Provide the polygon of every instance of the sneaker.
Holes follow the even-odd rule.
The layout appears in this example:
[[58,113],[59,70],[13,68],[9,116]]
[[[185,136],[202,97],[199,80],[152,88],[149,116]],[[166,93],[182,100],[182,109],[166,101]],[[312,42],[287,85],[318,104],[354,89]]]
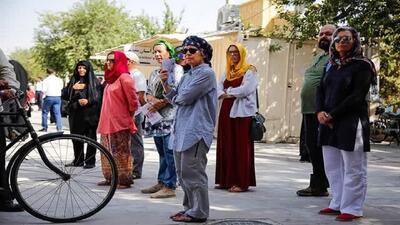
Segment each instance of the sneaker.
[[37,131],[41,132],[47,132],[47,129],[45,128],[43,128]]
[[159,183],[157,184],[152,186],[148,188],[142,189],[141,192],[145,194],[150,194],[155,193],[162,189],[165,186],[161,183]]
[[175,191],[174,189],[168,188],[167,187],[163,187],[162,189],[150,195],[151,198],[165,198],[174,197],[176,196]]
[[321,197],[329,196],[329,192],[325,189],[326,190],[320,190],[312,189],[311,187],[307,187],[307,188],[299,190],[295,193],[299,196],[306,197],[308,196]]

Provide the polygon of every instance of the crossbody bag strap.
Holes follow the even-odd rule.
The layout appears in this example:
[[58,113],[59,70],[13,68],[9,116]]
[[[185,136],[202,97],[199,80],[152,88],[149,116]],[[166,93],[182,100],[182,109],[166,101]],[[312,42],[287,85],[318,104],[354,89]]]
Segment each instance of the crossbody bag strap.
[[257,112],[259,108],[259,104],[258,93],[258,89],[256,89],[256,98]]

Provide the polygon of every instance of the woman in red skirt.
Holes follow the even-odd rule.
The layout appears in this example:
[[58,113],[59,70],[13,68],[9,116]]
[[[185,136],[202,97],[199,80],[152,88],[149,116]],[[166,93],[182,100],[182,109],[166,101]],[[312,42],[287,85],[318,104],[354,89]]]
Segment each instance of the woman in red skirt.
[[216,180],[216,188],[225,189],[231,192],[243,192],[248,190],[249,186],[256,186],[254,159],[254,144],[250,137],[250,130],[252,118],[255,114],[257,110],[256,103],[256,91],[258,82],[257,80],[255,67],[246,63],[246,51],[241,44],[234,44],[229,46],[226,55],[227,60],[226,71],[218,84],[218,98],[222,100],[222,104],[219,115],[217,149]]

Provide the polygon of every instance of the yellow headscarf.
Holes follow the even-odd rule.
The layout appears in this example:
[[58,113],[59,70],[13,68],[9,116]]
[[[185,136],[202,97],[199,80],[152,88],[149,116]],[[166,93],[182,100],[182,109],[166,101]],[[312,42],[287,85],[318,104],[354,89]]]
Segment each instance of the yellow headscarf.
[[[242,44],[238,43],[236,43],[230,45],[226,53],[227,64],[226,65],[226,79],[229,81],[237,79],[243,76],[247,71],[247,70],[255,68],[252,64],[247,64],[246,59],[246,51]],[[231,57],[228,51],[231,46],[234,46],[238,48],[240,56],[240,60],[237,65],[233,68],[232,67],[233,64],[231,60]]]

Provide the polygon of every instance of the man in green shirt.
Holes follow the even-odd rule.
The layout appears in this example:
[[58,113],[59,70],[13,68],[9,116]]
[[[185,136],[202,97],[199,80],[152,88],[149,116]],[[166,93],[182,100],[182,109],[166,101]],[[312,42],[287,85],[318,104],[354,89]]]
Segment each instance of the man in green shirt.
[[316,90],[319,84],[325,68],[328,62],[329,57],[328,53],[332,35],[337,27],[328,23],[321,28],[318,37],[318,47],[325,52],[316,55],[311,65],[305,71],[303,87],[301,93],[301,108],[303,116],[305,141],[306,148],[309,154],[314,173],[311,174],[309,187],[297,191],[297,196],[328,196],[329,194],[327,190],[329,184],[325,174],[322,151],[321,147],[317,146],[318,132],[318,122],[315,110],[316,106]]

